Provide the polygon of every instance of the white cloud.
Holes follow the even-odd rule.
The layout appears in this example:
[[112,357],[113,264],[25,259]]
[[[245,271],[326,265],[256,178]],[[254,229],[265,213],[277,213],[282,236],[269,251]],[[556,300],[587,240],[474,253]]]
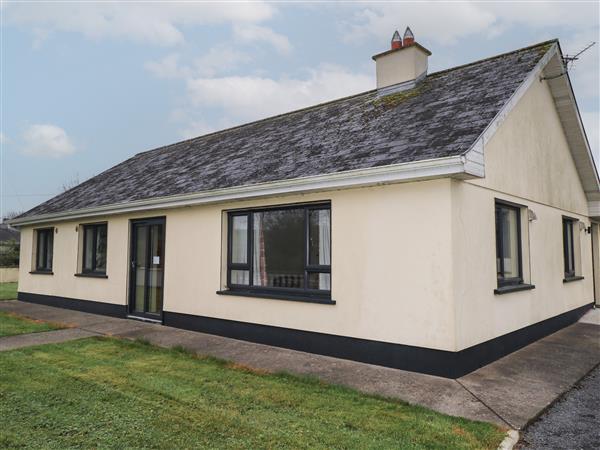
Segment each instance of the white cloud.
[[588,26],[597,26],[598,22],[598,4],[594,2],[578,2],[576,3],[567,1],[557,2],[526,2],[511,2],[508,6],[505,2],[483,3],[478,4],[480,8],[494,14],[497,22],[506,25],[510,24],[515,25],[521,25],[528,28],[534,28],[543,29],[549,26],[559,26],[570,27],[577,29]]
[[23,134],[23,138],[25,145],[23,148],[23,152],[30,155],[43,156],[58,158],[74,153],[76,149],[64,129],[54,125],[46,124],[35,124],[28,127]]
[[278,51],[283,54],[287,54],[291,51],[292,47],[287,37],[272,30],[272,29],[262,26],[251,24],[247,24],[243,25],[236,25],[234,28],[234,37],[236,39],[248,42],[265,42],[273,46]]
[[144,42],[168,46],[182,43],[185,39],[181,26],[221,23],[257,23],[269,19],[274,13],[273,6],[264,2],[240,3],[168,2],[154,3],[132,2],[77,2],[49,3],[9,3],[4,12],[6,23],[14,23],[35,30],[35,45],[39,45],[48,33],[55,31],[80,33],[90,39],[115,38],[123,38],[139,42]]
[[580,30],[586,27],[598,27],[598,5],[594,2],[572,4],[568,2],[510,2],[509,4],[501,2],[427,2],[409,3],[399,2],[397,3],[370,3],[354,4],[348,7],[356,10],[352,19],[339,27],[345,41],[364,40],[372,36],[380,40],[390,40],[394,29],[399,28],[402,33],[405,26],[410,25],[416,35],[417,39],[430,41],[440,45],[454,45],[462,38],[477,34],[490,38],[495,37],[515,26],[521,26],[525,28],[542,30],[551,26],[562,26]]
[[[332,100],[369,90],[374,86],[373,76],[361,73],[356,73],[336,65],[322,65],[316,69],[306,71],[307,76],[299,78],[283,77],[278,79],[256,76],[232,76],[210,77],[194,76],[185,79],[188,104],[173,110],[170,115],[170,120],[175,123],[186,124],[179,130],[182,138],[189,138],[224,129],[236,125]],[[204,117],[197,119],[199,110],[211,113],[212,119],[208,120]]]
[[187,80],[187,85],[189,96],[194,106],[215,107],[219,109],[227,116],[239,120],[252,120],[289,111],[368,90],[374,86],[373,76],[351,72],[339,66],[331,65],[323,65],[315,70],[310,70],[307,78],[288,78],[274,79],[265,77],[237,76],[214,78],[195,78]]
[[494,23],[495,18],[493,14],[484,10],[475,4],[465,2],[455,3],[439,2],[434,7],[427,3],[413,3],[409,5],[402,3],[368,4],[355,13],[353,19],[341,27],[343,40],[350,42],[357,40],[364,40],[372,36],[383,41],[390,40],[394,30],[398,29],[402,33],[408,24],[415,33],[418,39],[426,39],[442,45],[454,44],[458,38],[471,34],[489,30]]
[[181,66],[179,62],[180,56],[177,54],[171,54],[159,61],[150,61],[145,63],[144,67],[155,76],[159,78],[168,79],[185,78],[192,75],[191,69],[189,67]]
[[194,62],[194,68],[196,73],[201,76],[205,76],[209,77],[235,69],[241,64],[247,63],[252,60],[251,56],[247,53],[236,50],[227,45],[218,45],[212,48],[204,55],[198,58]]
[[0,144],[6,143],[8,140],[8,139],[4,133],[2,132],[0,132]]
[[145,68],[154,75],[159,78],[168,79],[186,79],[196,77],[210,77],[229,72],[239,66],[252,60],[250,55],[232,48],[228,45],[224,44],[219,44],[211,49],[203,55],[195,59],[191,65],[183,65],[180,61],[180,55],[176,53],[170,54],[158,61],[149,61],[145,63]]
[[179,131],[182,138],[187,139],[208,134],[212,132],[216,131],[216,128],[208,122],[201,120],[191,120],[187,126],[183,129]]
[[585,111],[580,113],[582,118],[588,140],[597,166],[600,166],[600,113],[597,111]]

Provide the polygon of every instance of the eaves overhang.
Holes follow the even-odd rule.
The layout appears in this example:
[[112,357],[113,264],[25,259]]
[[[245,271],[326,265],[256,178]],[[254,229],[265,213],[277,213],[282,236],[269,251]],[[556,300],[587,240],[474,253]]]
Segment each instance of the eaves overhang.
[[557,42],[555,54],[544,69],[543,77],[547,82],[554,99],[559,118],[572,154],[575,165],[588,201],[600,200],[600,180],[598,172],[583,124],[570,79],[562,58],[562,53]]
[[7,223],[13,226],[24,226],[102,216],[122,214],[154,210],[167,209],[278,196],[362,187],[449,177],[464,179],[474,178],[483,176],[483,168],[479,160],[474,160],[467,155],[425,160],[365,169],[352,170],[328,174],[213,190],[201,192],[154,198],[40,215],[11,219]]
[[589,217],[597,222],[600,222],[600,200],[588,200],[588,213]]

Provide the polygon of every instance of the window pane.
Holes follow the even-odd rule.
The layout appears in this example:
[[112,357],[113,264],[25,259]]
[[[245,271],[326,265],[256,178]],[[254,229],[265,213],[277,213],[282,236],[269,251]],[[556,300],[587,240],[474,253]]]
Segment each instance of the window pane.
[[496,206],[496,245],[497,267],[497,274],[498,278],[503,278],[502,261],[502,241],[501,237],[502,231],[502,209],[498,206]]
[[84,227],[84,257],[83,268],[86,270],[93,270],[93,254],[94,242],[93,240],[94,236],[94,232],[93,227]]
[[573,230],[574,222],[570,220],[564,220],[563,222],[564,232],[564,236],[563,234],[565,240],[564,244],[565,248],[565,273],[570,276],[574,275],[575,270],[574,265],[574,258],[573,235]]
[[248,216],[242,215],[244,216],[233,216],[232,223],[231,262],[245,264],[247,263],[248,225]]
[[44,232],[42,231],[38,231],[37,245],[37,249],[36,268],[40,269],[44,268],[44,258],[46,243],[44,236]]
[[260,286],[291,288],[304,288],[304,209],[299,209],[282,210],[253,213],[254,228],[253,233],[253,285]]
[[311,210],[309,213],[309,265],[330,265],[330,209],[324,209],[322,210]]
[[518,223],[517,210],[510,208],[501,208],[502,232],[502,254],[504,265],[504,271],[503,276],[506,278],[514,278],[519,277],[518,232]]
[[162,276],[163,268],[163,258],[162,225],[158,224],[149,226],[150,238],[150,247],[149,251],[150,255],[148,279],[148,307],[147,312],[152,313],[158,313],[162,310],[163,296]]
[[248,285],[249,283],[249,271],[245,270],[231,270],[231,274],[230,276],[231,280],[230,282],[231,284],[242,285]]
[[46,246],[47,244],[46,263],[45,267],[48,271],[52,269],[53,253],[53,243],[54,229],[49,229],[51,230],[47,230],[47,241]]
[[136,240],[135,269],[135,281],[136,285],[135,290],[135,311],[141,312],[145,312],[145,296],[146,272],[148,264],[147,257],[147,252],[148,226],[140,226],[135,227]]
[[310,273],[308,277],[308,289],[331,290],[330,273]]
[[97,227],[96,244],[96,252],[95,271],[106,271],[106,262],[107,240],[107,225],[101,225]]

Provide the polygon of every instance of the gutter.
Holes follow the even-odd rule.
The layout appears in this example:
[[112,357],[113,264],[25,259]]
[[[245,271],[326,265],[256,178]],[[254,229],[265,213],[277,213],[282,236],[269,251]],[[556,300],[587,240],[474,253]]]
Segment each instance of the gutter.
[[463,179],[483,176],[482,166],[479,162],[475,162],[467,155],[455,156],[404,163],[372,168],[351,170],[337,173],[314,176],[206,191],[113,204],[75,210],[12,219],[6,222],[13,226],[22,226],[100,216],[201,205],[207,204],[313,192],[405,182],[447,177]]

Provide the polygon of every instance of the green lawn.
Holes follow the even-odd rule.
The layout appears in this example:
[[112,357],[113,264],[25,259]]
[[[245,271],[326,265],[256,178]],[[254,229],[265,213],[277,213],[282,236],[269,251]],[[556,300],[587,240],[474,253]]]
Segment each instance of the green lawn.
[[40,321],[27,318],[13,313],[3,312],[0,311],[0,337],[10,336],[14,335],[47,331],[59,329],[64,327],[58,324]]
[[17,298],[17,283],[15,282],[11,282],[9,283],[0,283],[0,300],[12,300]]
[[109,338],[90,338],[71,342],[3,352],[0,361],[0,447],[17,448],[105,448],[322,449],[463,448],[468,449],[497,448],[505,433],[493,425],[454,418],[400,402],[364,395],[352,390],[298,377],[257,373],[249,369],[215,360],[198,358],[183,352]]

